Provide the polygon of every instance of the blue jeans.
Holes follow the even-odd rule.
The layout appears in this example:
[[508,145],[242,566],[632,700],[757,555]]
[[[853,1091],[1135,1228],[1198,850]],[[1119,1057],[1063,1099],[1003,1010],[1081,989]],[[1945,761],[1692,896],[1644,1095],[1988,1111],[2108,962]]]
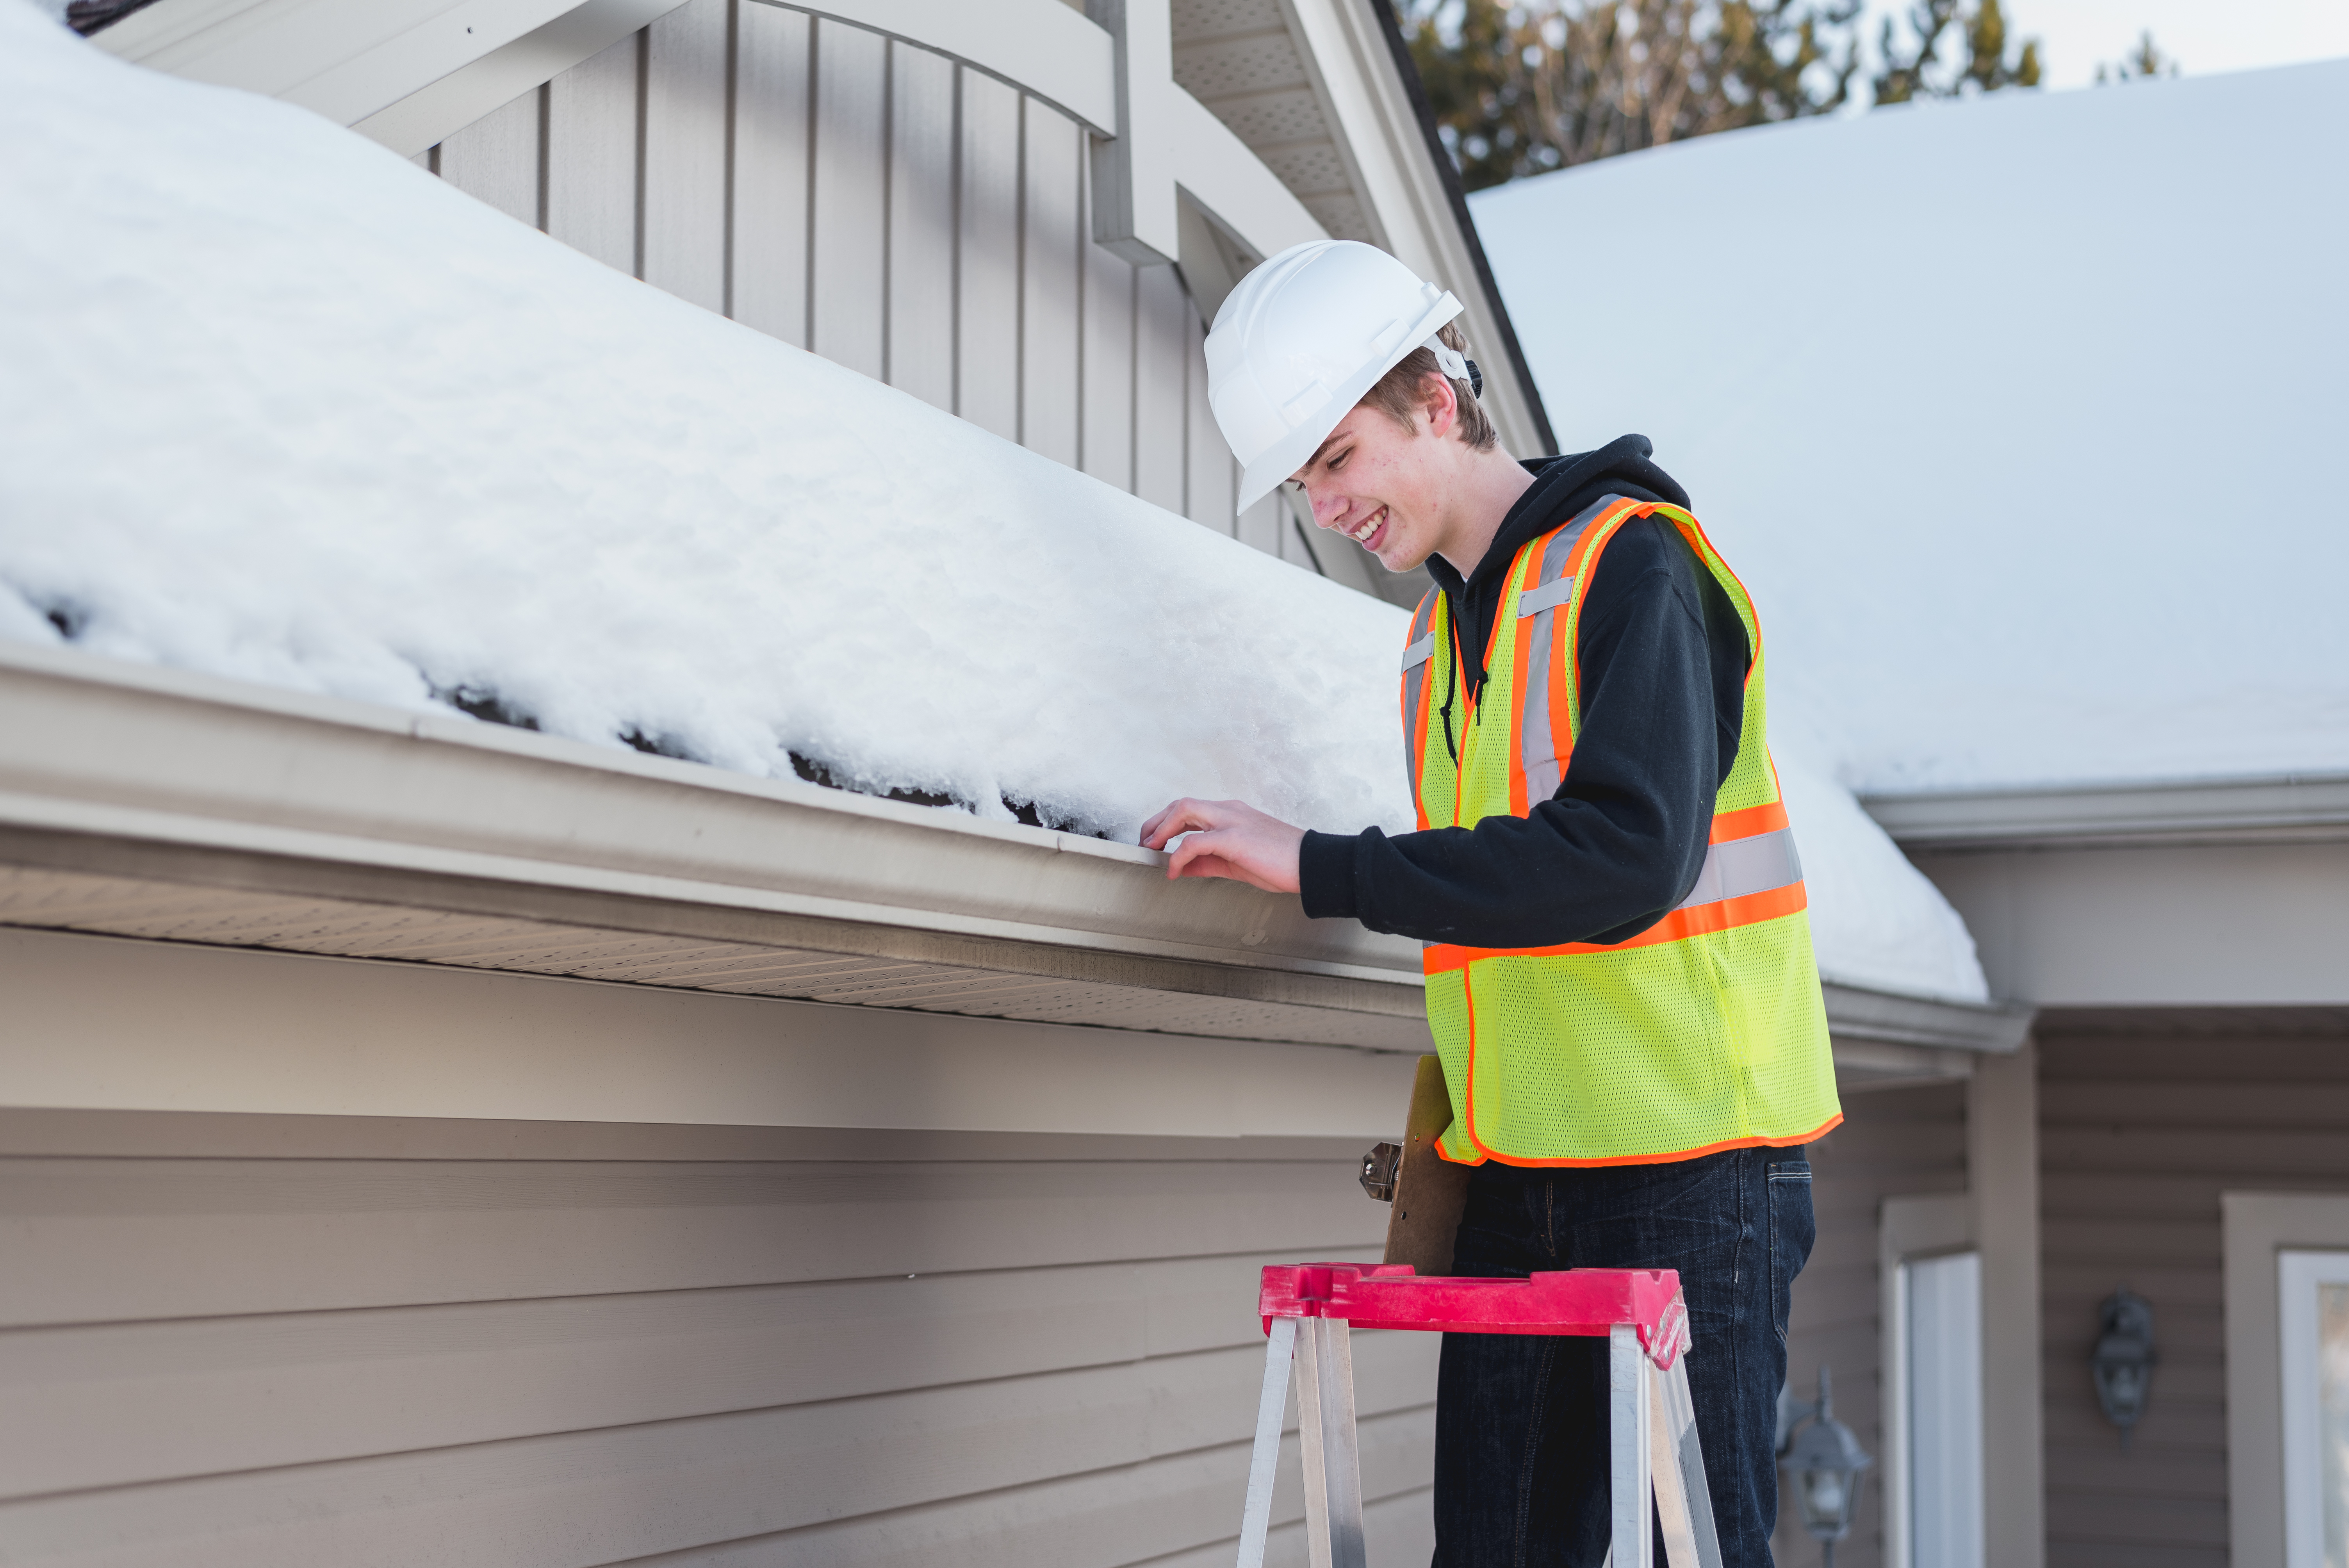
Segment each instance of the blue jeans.
[[[1809,1255],[1815,1234],[1807,1149],[1763,1148],[1662,1164],[1572,1169],[1513,1168],[1491,1162],[1472,1172],[1453,1266],[1455,1275],[1499,1277],[1577,1267],[1676,1268],[1680,1273],[1694,1339],[1688,1365],[1708,1484],[1726,1568],[1769,1568],[1777,1503],[1775,1403],[1785,1375],[1791,1283]],[[1607,1342],[1599,1338],[1468,1335],[1445,1335],[1439,1374],[1434,1497],[1435,1568],[1599,1568],[1609,1549]]]

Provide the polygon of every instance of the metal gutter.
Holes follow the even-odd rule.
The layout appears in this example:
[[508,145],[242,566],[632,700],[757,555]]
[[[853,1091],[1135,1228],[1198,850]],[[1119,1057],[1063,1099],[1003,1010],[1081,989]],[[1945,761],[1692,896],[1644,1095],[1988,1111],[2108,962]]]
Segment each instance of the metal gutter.
[[[1416,1051],[1427,1049],[1419,944],[1341,921],[1308,921],[1295,901],[1226,882],[1166,881],[1163,855],[1129,846],[478,723],[271,688],[58,648],[0,643],[0,923],[1049,1021]],[[2028,1011],[1907,997],[1829,983],[1825,991],[1840,1065],[1872,1082],[1961,1076],[1970,1054],[2013,1050],[2029,1024]]]
[[1295,903],[1231,882],[1165,882],[1161,855],[1130,846],[580,743],[481,723],[250,686],[208,676],[26,645],[0,645],[0,820],[9,861],[264,884],[320,897],[331,892],[512,915],[630,924],[655,908],[759,916],[770,939],[835,951],[903,955],[948,944],[959,956],[1033,949],[1021,967],[1196,986],[1201,968],[1282,977],[1270,990],[1343,1000],[1362,986],[1403,992],[1417,1011],[1418,944],[1303,916]]
[[2349,775],[2314,775],[1937,792],[1866,797],[1860,803],[1897,843],[1916,851],[1995,850],[2271,842],[2337,842],[2349,841]]
[[1823,984],[1830,1026],[1838,1041],[1866,1041],[1880,1045],[2008,1055],[2021,1048],[2029,1034],[2036,1009],[2019,1004],[1977,1004],[1881,992],[1827,981]]

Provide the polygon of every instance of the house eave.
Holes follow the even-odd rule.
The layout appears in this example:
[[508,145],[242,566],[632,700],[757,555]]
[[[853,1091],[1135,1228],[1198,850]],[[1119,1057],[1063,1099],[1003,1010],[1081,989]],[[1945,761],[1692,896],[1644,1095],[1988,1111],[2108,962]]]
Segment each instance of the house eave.
[[[1343,922],[1306,920],[1296,902],[1230,882],[1167,882],[1162,855],[1130,846],[501,727],[29,645],[0,645],[0,924],[1107,1026],[1410,1051],[1428,1049],[1418,944]],[[2030,1014],[1827,984],[1826,1008],[1847,1087],[1963,1077],[1972,1055],[2014,1049]]]
[[1340,922],[1308,922],[1295,903],[1231,882],[1167,882],[1162,856],[1129,846],[478,723],[290,692],[57,648],[0,646],[0,923],[733,990],[1392,1049],[1421,1049],[1425,1039],[1418,944]]
[[1983,851],[2167,845],[2349,841],[2349,775],[2316,774],[1878,795],[1863,798],[1862,805],[1894,841],[1911,851]]

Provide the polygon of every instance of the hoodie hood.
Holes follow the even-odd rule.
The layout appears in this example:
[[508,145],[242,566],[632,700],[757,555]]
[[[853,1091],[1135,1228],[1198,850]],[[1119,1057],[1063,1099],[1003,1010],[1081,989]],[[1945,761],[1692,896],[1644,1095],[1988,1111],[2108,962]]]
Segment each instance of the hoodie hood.
[[1651,459],[1652,443],[1643,435],[1628,434],[1591,451],[1527,460],[1522,465],[1537,478],[1506,515],[1484,557],[1464,579],[1440,554],[1426,561],[1430,577],[1448,598],[1459,646],[1459,665],[1472,694],[1480,693],[1485,676],[1482,656],[1490,636],[1493,609],[1516,554],[1526,542],[1568,521],[1592,502],[1608,494],[1690,508],[1688,493]]

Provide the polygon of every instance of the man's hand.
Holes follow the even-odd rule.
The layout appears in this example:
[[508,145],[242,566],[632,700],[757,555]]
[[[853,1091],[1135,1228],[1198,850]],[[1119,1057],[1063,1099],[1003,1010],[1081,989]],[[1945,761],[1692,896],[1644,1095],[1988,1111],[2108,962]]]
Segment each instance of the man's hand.
[[1184,799],[1171,804],[1143,825],[1140,841],[1144,847],[1161,851],[1179,836],[1187,835],[1172,851],[1168,877],[1200,876],[1231,878],[1275,892],[1299,892],[1302,831],[1237,800],[1209,801]]

